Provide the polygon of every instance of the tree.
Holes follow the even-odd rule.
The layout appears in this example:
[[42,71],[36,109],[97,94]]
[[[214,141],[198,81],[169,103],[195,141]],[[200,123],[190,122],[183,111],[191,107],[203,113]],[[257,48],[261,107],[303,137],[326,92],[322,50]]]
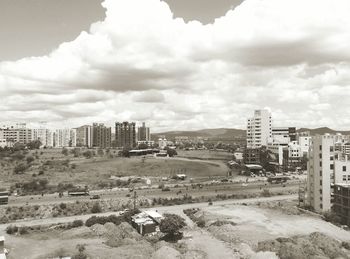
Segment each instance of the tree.
[[168,156],[171,157],[175,157],[173,156],[177,155],[177,151],[174,149],[172,149],[168,147],[166,148]]
[[80,155],[80,149],[78,148],[74,148],[71,152],[74,156],[75,157],[79,157]]
[[129,149],[123,149],[120,154],[122,155],[120,156],[126,157],[130,157]]
[[78,252],[79,253],[75,255],[71,258],[74,259],[87,259],[88,257],[85,253],[85,249],[86,251],[85,245],[79,244],[78,244],[76,248],[77,248]]
[[34,150],[35,149],[39,149],[42,144],[40,140],[36,140],[32,141],[28,143],[26,144],[28,145],[26,145],[28,149]]
[[97,152],[99,156],[103,156],[104,154],[104,153],[103,149],[99,148]]
[[168,236],[173,239],[179,236],[182,236],[182,233],[180,231],[182,228],[186,226],[185,220],[181,217],[175,214],[164,214],[164,218],[161,222],[159,228],[160,226],[160,231],[164,233]]
[[65,148],[62,149],[62,154],[66,156],[68,156],[68,150]]

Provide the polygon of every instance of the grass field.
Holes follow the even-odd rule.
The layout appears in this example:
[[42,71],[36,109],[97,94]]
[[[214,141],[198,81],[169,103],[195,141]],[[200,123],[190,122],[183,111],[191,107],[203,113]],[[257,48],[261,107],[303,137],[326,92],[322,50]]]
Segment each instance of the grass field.
[[0,168],[0,176],[2,181],[2,185],[9,186],[16,183],[27,182],[34,180],[47,179],[50,184],[56,185],[60,183],[71,183],[75,185],[88,185],[95,188],[100,182],[108,182],[109,176],[129,176],[152,177],[170,177],[176,174],[185,174],[190,178],[205,178],[219,176],[226,176],[228,169],[225,163],[232,154],[224,152],[215,152],[206,150],[180,151],[180,156],[173,158],[160,158],[148,157],[144,159],[140,157],[125,158],[116,156],[112,150],[112,158],[106,155],[93,157],[87,160],[84,156],[75,157],[70,152],[67,156],[63,155],[61,149],[45,149],[47,150],[31,151],[25,157],[32,156],[36,158],[25,171],[23,174],[15,174],[13,170],[16,164],[25,163],[25,158],[23,161],[7,162]]

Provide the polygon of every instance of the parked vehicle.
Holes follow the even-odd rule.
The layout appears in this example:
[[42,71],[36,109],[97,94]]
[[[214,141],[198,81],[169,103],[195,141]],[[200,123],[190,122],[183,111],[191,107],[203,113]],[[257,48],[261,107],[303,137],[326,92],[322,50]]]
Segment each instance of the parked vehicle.
[[100,199],[100,195],[94,195],[91,197],[89,198],[93,200],[94,199]]

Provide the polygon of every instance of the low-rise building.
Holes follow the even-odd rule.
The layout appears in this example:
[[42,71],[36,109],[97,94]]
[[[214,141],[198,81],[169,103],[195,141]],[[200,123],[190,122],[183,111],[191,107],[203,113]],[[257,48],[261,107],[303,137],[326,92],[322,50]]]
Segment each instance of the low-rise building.
[[161,231],[159,229],[159,225],[161,221],[164,217],[156,211],[144,211],[132,217],[132,226],[142,235],[148,234]]

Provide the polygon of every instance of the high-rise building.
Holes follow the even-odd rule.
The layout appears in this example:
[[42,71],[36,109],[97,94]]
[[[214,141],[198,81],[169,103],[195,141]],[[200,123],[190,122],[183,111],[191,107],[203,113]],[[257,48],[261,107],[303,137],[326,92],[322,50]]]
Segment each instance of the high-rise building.
[[296,135],[296,128],[294,127],[273,127],[272,130],[272,139],[271,139],[273,144],[286,145],[290,144],[289,143],[297,140]]
[[40,141],[42,146],[47,147],[53,147],[54,139],[53,132],[49,129],[44,128],[41,128],[37,129],[33,129],[32,132],[32,139],[33,141],[38,140]]
[[134,122],[128,123],[130,122],[125,122],[119,123],[121,122],[116,122],[115,127],[115,136],[116,146],[120,148],[131,149],[135,147],[136,147],[136,125]]
[[91,148],[93,145],[93,133],[92,126],[88,125],[85,125],[78,128],[76,128],[76,146],[79,147],[84,147]]
[[104,148],[110,148],[111,146],[111,128],[109,127],[107,127],[103,124],[93,123],[92,129],[93,147]]
[[71,137],[71,130],[69,129],[56,129],[54,133],[54,147],[60,148],[63,147],[70,147],[72,146]]
[[144,121],[142,124],[142,127],[138,127],[137,136],[137,141],[150,141],[151,139],[150,133],[150,129],[148,126],[147,128]]
[[247,126],[247,148],[259,148],[263,146],[267,146],[270,139],[271,139],[272,135],[272,122],[271,113],[267,110],[255,110],[254,115],[254,117],[248,119]]
[[325,135],[313,137],[310,144],[308,159],[308,169],[307,192],[307,202],[315,211],[320,212],[328,211],[331,209],[333,188],[335,184],[346,182],[348,178],[347,174],[350,163],[344,156],[347,156],[342,151],[341,146],[347,142],[348,142],[348,136],[343,136],[339,134],[335,135],[325,134]]

